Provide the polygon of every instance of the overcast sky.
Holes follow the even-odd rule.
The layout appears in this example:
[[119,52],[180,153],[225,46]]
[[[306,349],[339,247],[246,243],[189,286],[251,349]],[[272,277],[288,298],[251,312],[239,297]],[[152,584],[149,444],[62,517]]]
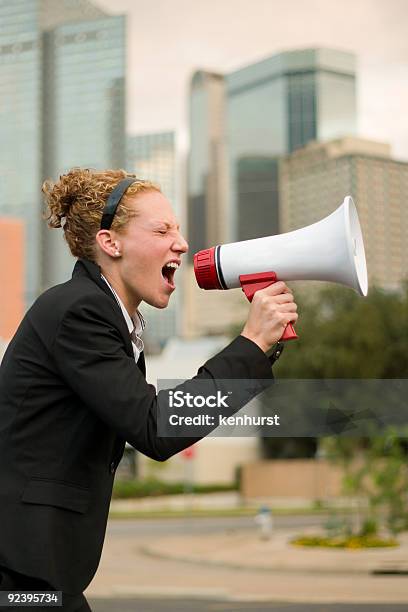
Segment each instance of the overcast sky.
[[126,13],[128,17],[128,130],[132,133],[173,129],[184,130],[187,123],[187,92],[189,78],[194,69],[201,68],[224,72],[229,71],[287,49],[317,46],[327,46],[356,52],[358,60],[358,131],[361,136],[391,143],[394,156],[408,161],[408,0],[92,0],[109,13]]

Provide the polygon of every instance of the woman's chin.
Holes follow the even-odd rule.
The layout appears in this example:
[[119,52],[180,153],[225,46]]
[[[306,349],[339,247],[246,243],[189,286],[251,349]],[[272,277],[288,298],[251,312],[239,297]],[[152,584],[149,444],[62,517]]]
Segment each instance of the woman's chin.
[[166,308],[169,304],[169,302],[171,295],[167,294],[165,295],[155,296],[151,298],[145,298],[143,301],[147,303],[153,307],[160,309],[162,309]]

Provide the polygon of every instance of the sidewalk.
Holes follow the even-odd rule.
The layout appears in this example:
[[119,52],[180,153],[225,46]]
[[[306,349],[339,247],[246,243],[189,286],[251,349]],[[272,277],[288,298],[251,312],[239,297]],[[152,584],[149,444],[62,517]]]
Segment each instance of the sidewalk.
[[[373,575],[370,571],[384,569],[407,569],[408,551],[408,535],[401,538],[402,545],[397,548],[359,551],[304,549],[291,546],[287,541],[299,531],[286,529],[277,531],[270,541],[261,541],[256,536],[256,531],[240,530],[227,533],[192,535],[165,535],[159,538],[159,533],[133,536],[126,528],[126,522],[111,521],[100,567],[86,594],[88,598],[127,597],[197,598],[239,603],[242,610],[246,601],[261,601],[312,603],[408,604],[407,576]],[[313,530],[309,529],[302,529],[303,534]]]
[[[274,533],[269,541],[261,540],[256,530],[207,535],[205,538],[199,536],[169,537],[158,539],[144,545],[141,550],[145,554],[159,558],[234,569],[246,569],[262,571],[315,573],[322,574],[367,574],[387,570],[408,571],[408,533],[403,534],[399,539],[401,546],[389,548],[365,549],[350,550],[300,547],[290,544],[290,539],[300,534],[300,530],[280,530]],[[302,535],[316,533],[316,528],[306,528],[301,530]]]

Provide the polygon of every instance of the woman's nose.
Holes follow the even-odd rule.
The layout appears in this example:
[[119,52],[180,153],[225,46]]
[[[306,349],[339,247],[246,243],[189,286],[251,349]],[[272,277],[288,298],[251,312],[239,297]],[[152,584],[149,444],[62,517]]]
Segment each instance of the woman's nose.
[[187,242],[181,234],[179,234],[175,244],[174,246],[175,250],[176,250],[181,253],[185,253],[189,250],[189,246]]

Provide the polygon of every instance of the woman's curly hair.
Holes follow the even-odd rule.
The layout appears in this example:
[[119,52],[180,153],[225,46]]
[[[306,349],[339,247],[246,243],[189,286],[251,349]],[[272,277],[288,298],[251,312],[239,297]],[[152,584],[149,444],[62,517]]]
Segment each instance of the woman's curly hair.
[[[73,257],[95,260],[96,235],[99,230],[103,211],[109,195],[120,181],[130,175],[125,170],[109,170],[101,171],[79,168],[73,168],[56,182],[49,180],[44,181],[42,187],[45,203],[48,209],[44,217],[47,221],[50,228],[63,228],[65,237]],[[119,232],[123,231],[131,218],[138,214],[133,207],[129,206],[129,198],[143,192],[156,191],[160,192],[160,188],[154,183],[147,181],[132,183],[122,198],[115,214],[111,229]]]

